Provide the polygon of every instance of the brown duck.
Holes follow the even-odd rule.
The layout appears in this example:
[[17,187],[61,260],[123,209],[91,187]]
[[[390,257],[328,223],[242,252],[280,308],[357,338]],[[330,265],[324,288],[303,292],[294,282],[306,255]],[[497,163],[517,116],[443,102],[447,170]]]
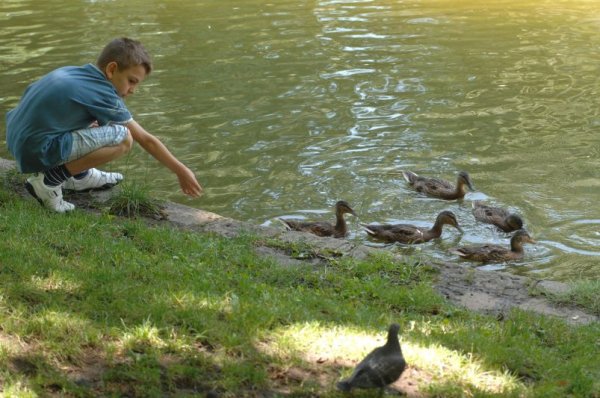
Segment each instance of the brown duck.
[[346,222],[343,215],[347,213],[357,216],[355,212],[346,201],[338,201],[335,206],[336,214],[336,224],[334,225],[325,221],[305,221],[278,219],[290,230],[308,232],[323,237],[327,237],[331,236],[337,238],[341,238],[346,236],[348,231]]
[[485,263],[498,262],[502,262],[521,259],[524,255],[523,243],[536,243],[528,233],[528,232],[522,229],[515,232],[510,241],[510,248],[491,244],[476,246],[457,247],[449,250],[452,253],[456,254],[465,259]]
[[381,225],[371,224],[361,224],[368,234],[374,238],[390,243],[393,242],[399,242],[409,244],[414,244],[423,243],[436,238],[440,237],[442,233],[443,225],[450,225],[456,228],[462,233],[463,231],[459,225],[454,213],[450,211],[441,211],[438,215],[434,224],[430,229],[423,228],[408,224],[385,224]]
[[477,201],[472,202],[473,210],[473,215],[477,221],[494,225],[505,232],[512,232],[523,228],[523,221],[521,217],[515,214],[510,213],[506,210],[502,208],[489,206]]
[[464,171],[459,172],[456,185],[442,179],[422,177],[411,171],[401,171],[405,179],[416,191],[424,193],[428,196],[446,200],[463,199],[466,193],[466,187],[473,191],[474,188],[468,173]]

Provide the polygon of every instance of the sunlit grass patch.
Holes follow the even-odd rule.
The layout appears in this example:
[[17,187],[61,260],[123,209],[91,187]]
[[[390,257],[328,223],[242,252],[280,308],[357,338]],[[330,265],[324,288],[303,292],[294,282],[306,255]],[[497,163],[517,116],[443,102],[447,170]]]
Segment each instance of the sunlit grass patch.
[[131,327],[125,326],[125,330],[123,335],[121,338],[121,344],[123,349],[138,352],[143,352],[147,350],[159,350],[165,347],[167,344],[158,328],[152,324],[149,320],[145,320],[142,324]]
[[310,362],[318,358],[334,361],[348,361],[357,360],[361,356],[377,345],[382,345],[385,341],[385,335],[383,339],[373,334],[362,331],[356,327],[344,326],[324,326],[317,322],[308,322],[306,323],[297,323],[284,327],[276,328],[264,336],[266,343],[261,345],[261,349],[265,350],[272,354],[282,358],[300,357]]
[[56,359],[73,361],[79,358],[82,347],[93,345],[97,344],[101,339],[101,335],[97,328],[93,326],[89,320],[74,314],[47,309],[31,315],[21,326],[21,333],[25,336],[38,342],[40,349],[45,349],[51,352]]
[[39,396],[31,387],[25,378],[4,377],[0,372],[0,378],[3,379],[1,392],[6,397],[32,398],[36,398]]
[[[387,330],[385,326],[378,331],[370,331],[354,326],[333,325],[329,326],[314,322],[308,322],[275,329],[264,338],[256,347],[271,355],[287,360],[298,358],[307,363],[321,362],[346,367],[341,373],[347,376],[353,366],[373,349],[386,343]],[[464,354],[437,344],[423,345],[400,338],[403,353],[409,366],[426,372],[431,378],[430,391],[435,394],[440,391],[450,396],[463,396],[465,391],[476,391],[493,395],[508,395],[522,394],[526,388],[516,377],[508,372],[489,368],[471,354]],[[456,390],[456,395],[447,389],[452,384]]]
[[82,283],[72,280],[67,276],[51,270],[47,275],[34,275],[31,279],[31,288],[38,289],[41,291],[48,292],[55,291],[60,294],[76,294]]
[[180,313],[198,313],[206,310],[209,312],[218,313],[224,316],[229,316],[239,309],[240,304],[238,296],[232,292],[226,292],[220,295],[216,294],[208,294],[200,292],[198,294],[189,292],[175,292],[167,294],[164,300],[168,301],[172,307],[177,309]]
[[432,382],[428,389],[433,393],[437,391],[446,391],[448,384],[459,388],[460,393],[456,396],[461,396],[466,391],[472,390],[489,394],[495,394],[505,396],[510,396],[514,394],[522,394],[525,390],[525,385],[509,372],[487,369],[485,365],[471,354],[464,354],[437,344],[433,344],[426,347],[408,343],[403,346],[404,351],[407,362],[414,365],[430,374],[432,378]]

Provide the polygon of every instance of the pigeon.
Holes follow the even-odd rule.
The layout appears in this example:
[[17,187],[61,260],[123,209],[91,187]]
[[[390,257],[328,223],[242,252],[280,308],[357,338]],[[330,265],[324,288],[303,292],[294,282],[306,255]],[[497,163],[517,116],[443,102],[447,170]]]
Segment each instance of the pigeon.
[[337,383],[337,388],[342,391],[349,392],[354,388],[365,389],[378,388],[382,389],[397,380],[406,368],[406,363],[402,353],[398,337],[398,333],[400,328],[398,324],[394,323],[389,328],[386,344],[371,351],[356,367],[350,377]]

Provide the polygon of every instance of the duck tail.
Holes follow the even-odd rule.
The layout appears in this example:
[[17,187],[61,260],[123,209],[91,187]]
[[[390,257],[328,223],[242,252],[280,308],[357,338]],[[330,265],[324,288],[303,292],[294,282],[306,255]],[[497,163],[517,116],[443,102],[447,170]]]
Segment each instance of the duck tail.
[[449,252],[457,255],[461,257],[465,257],[466,255],[467,254],[463,252],[461,248],[457,247],[453,248],[448,249]]
[[416,180],[418,177],[419,176],[415,173],[410,171],[402,171],[402,174],[404,178],[408,183],[412,185]]
[[373,236],[375,235],[375,231],[372,229],[371,230],[371,226],[367,224],[360,223],[360,225],[369,235]]
[[292,228],[290,224],[285,220],[281,218],[277,218],[277,220],[281,222],[285,227],[288,230],[292,230]]

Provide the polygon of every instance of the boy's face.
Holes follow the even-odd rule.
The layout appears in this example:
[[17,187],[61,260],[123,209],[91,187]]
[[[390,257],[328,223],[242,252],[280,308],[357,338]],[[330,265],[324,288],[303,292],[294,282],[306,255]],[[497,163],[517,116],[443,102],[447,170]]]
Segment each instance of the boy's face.
[[105,73],[108,79],[113,85],[120,96],[124,98],[134,93],[137,86],[143,81],[146,76],[146,68],[142,65],[133,66],[120,71],[116,62],[111,62],[106,66]]

